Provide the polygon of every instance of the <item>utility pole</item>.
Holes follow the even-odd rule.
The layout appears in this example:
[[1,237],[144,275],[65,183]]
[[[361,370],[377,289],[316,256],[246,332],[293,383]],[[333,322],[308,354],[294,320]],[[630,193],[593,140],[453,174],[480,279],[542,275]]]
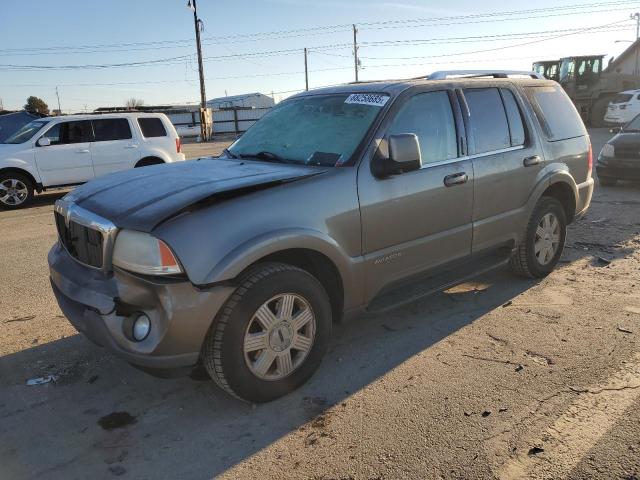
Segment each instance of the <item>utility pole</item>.
[[307,91],[309,90],[308,75],[308,60],[307,62],[308,52],[306,46],[304,49],[304,57],[305,77],[305,90]]
[[630,18],[636,20],[636,39],[633,45],[635,49],[635,62],[634,75],[638,76],[640,74],[639,67],[639,57],[638,50],[639,46],[638,41],[640,38],[640,12],[635,13],[630,15]]
[[359,62],[358,57],[357,33],[357,29],[355,24],[352,25],[353,29],[353,35],[354,57],[355,79],[356,82],[358,82],[358,73],[359,65],[358,67]]
[[193,11],[196,40],[200,86],[201,103],[200,107],[201,133],[202,142],[208,140],[208,134],[206,126],[206,109],[207,107],[206,102],[205,83],[203,65],[200,34],[203,23],[198,17],[197,12],[197,5],[196,0],[188,0],[187,6]]
[[60,99],[57,85],[56,88],[56,93],[58,105],[58,110],[60,117],[62,114],[60,103]]

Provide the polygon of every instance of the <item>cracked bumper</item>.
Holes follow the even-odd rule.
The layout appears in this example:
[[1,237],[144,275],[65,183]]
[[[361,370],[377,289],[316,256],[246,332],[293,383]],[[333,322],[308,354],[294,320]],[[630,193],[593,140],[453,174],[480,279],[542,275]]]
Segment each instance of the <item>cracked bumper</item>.
[[[119,270],[108,274],[80,265],[57,242],[48,254],[52,288],[62,311],[76,329],[93,342],[108,349],[135,366],[153,369],[169,369],[192,366],[198,362],[202,343],[211,324],[217,313],[235,288],[228,286],[221,286],[201,291],[187,281],[144,278]],[[152,327],[148,337],[138,343],[131,338],[132,317],[138,312],[143,312],[150,318]]]

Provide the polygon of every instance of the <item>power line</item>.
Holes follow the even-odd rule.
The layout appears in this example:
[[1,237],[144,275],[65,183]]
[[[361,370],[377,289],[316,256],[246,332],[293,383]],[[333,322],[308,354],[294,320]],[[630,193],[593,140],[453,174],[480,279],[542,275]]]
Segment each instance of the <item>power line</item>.
[[[572,15],[578,15],[590,13],[605,13],[613,11],[627,9],[624,5],[638,5],[638,0],[621,0],[616,1],[574,4],[570,5],[532,9],[493,12],[456,16],[393,20],[370,22],[357,22],[358,26],[364,29],[405,28],[411,25],[438,24],[445,26],[457,23],[442,23],[446,22],[484,23],[484,20],[495,21],[505,21],[504,17],[510,17],[522,15],[534,15],[514,20],[533,18],[546,18],[538,13],[555,12],[549,16]],[[35,52],[66,53],[61,50],[70,50],[76,53],[98,53],[101,49],[118,48],[113,52],[137,50],[149,49],[166,48],[171,45],[189,47],[193,39],[178,39],[143,42],[136,42],[66,46],[34,47],[7,49],[0,50],[0,55],[14,54],[27,54]],[[352,24],[336,24],[330,25],[276,31],[220,36],[203,37],[203,42],[214,43],[244,41],[257,41],[282,38],[290,38],[294,36],[313,36],[319,34],[347,32],[351,30]],[[598,10],[584,10],[598,8]]]
[[[368,47],[418,45],[432,43],[457,43],[487,41],[517,37],[518,39],[535,38],[536,40],[517,44],[473,51],[429,56],[393,57],[383,57],[361,56],[362,59],[404,59],[427,58],[470,54],[488,52],[517,47],[583,33],[597,33],[605,31],[618,31],[611,28],[630,21],[625,19],[607,24],[577,29],[550,30],[542,32],[533,32],[492,35],[422,39],[396,40],[365,42],[361,46]],[[192,57],[192,54],[174,57],[144,61],[109,64],[60,65],[30,65],[0,64],[0,69],[21,70],[55,70],[98,69],[166,65],[180,63]],[[252,58],[263,58],[284,55],[299,54],[300,48],[242,53],[204,57],[205,60],[216,60]],[[350,57],[345,55],[326,53],[326,50],[339,49],[353,46],[351,44],[343,43],[317,46],[308,50],[312,52],[335,56]],[[561,35],[545,37],[545,33],[562,33]]]

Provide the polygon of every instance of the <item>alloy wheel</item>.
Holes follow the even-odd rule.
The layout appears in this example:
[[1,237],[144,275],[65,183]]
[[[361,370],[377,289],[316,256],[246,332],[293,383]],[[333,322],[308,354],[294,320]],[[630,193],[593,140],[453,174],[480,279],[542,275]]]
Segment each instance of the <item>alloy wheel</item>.
[[252,373],[257,377],[263,380],[273,381],[285,378],[302,365],[312,348],[314,342],[316,326],[316,321],[314,313],[309,303],[299,295],[291,293],[283,293],[271,298],[266,302],[255,312],[246,329],[243,346],[245,361]]
[[558,250],[560,242],[560,222],[554,213],[549,212],[542,217],[536,229],[534,245],[534,252],[538,262],[542,265],[546,265],[552,261]]
[[0,182],[0,202],[9,206],[17,206],[23,203],[28,198],[29,192],[27,187],[21,180],[8,178]]

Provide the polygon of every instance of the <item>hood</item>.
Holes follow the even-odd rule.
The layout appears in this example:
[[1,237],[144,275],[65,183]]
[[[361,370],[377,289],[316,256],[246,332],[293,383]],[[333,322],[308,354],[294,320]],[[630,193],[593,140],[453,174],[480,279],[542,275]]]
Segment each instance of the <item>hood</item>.
[[24,150],[31,147],[28,143],[24,142],[26,143],[16,144],[12,144],[0,143],[0,152],[4,155]]
[[112,222],[119,227],[149,232],[161,222],[199,202],[243,194],[259,188],[265,188],[323,173],[325,169],[315,167],[222,159],[205,159],[197,161],[190,161],[139,168],[100,177],[79,187],[64,198]]

